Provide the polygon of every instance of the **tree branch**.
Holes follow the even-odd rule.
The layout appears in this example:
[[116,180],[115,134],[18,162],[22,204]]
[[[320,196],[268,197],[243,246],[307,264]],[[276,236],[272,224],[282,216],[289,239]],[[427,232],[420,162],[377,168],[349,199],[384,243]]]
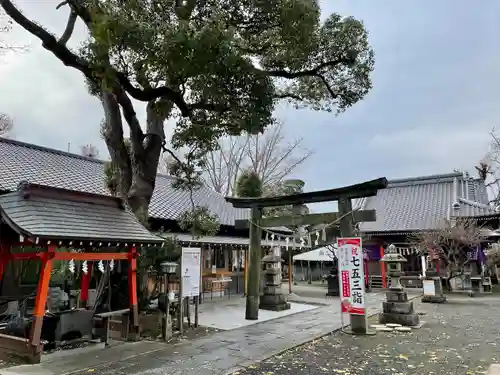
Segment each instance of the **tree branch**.
[[124,90],[119,85],[115,85],[113,92],[116,97],[116,99],[121,106],[123,115],[130,129],[130,138],[132,147],[135,155],[137,156],[143,152],[143,146],[144,134],[141,127],[134,108],[132,102]]
[[304,101],[304,98],[303,98],[298,95],[291,93],[279,93],[274,96],[277,99],[292,99],[298,101]]
[[[289,79],[295,79],[303,77],[315,77],[321,80],[332,98],[337,98],[338,94],[334,91],[322,73],[322,69],[333,67],[340,65],[351,65],[355,63],[356,58],[353,55],[352,57],[333,60],[322,63],[311,69],[308,69],[296,72],[292,72],[283,69],[277,70],[271,70],[267,71],[258,69],[258,71],[268,76]],[[296,100],[303,100],[299,96],[291,94],[285,93],[276,95],[277,99],[284,98],[288,98]]]
[[105,117],[105,122],[102,133],[110,154],[112,162],[118,169],[120,176],[119,183],[120,195],[122,198],[126,197],[126,193],[130,187],[132,180],[131,170],[130,166],[131,162],[129,153],[123,139],[123,129],[121,116],[119,106],[113,94],[109,92],[103,92],[101,96]]
[[92,77],[92,72],[87,62],[68,50],[64,44],[58,42],[55,37],[41,27],[24,16],[13,4],[10,0],[1,0],[1,5],[5,12],[9,16],[19,25],[42,41],[42,46],[46,49],[54,54],[64,65],[72,67],[79,70],[88,77]]
[[[78,17],[71,7],[70,6],[70,11],[67,22],[66,27],[63,33],[58,42],[64,45],[66,45],[71,37],[73,33],[77,18]],[[68,1],[64,1],[57,6],[56,9],[58,9],[64,5],[68,4]]]
[[[88,79],[95,80],[94,73],[98,72],[98,68],[91,68],[88,62],[75,54],[68,49],[65,44],[58,40],[50,33],[23,15],[14,5],[10,0],[0,0],[0,4],[5,11],[13,20],[27,31],[42,41],[42,46],[56,57],[65,65],[76,69],[82,72]],[[200,102],[191,104],[186,103],[181,93],[165,86],[143,89],[133,86],[125,74],[109,66],[109,73],[114,76],[123,89],[135,99],[140,101],[147,102],[163,97],[173,102],[184,117],[189,117],[194,109],[203,109],[222,112],[229,109],[228,108],[204,102]],[[71,0],[67,2],[70,3],[74,12],[88,25],[92,22],[91,16],[87,9]]]
[[271,70],[267,71],[258,69],[261,73],[273,77],[277,77],[289,79],[294,79],[302,77],[313,76],[319,76],[322,70],[326,68],[337,66],[342,64],[346,65],[350,65],[355,62],[355,58],[344,58],[325,62],[311,69],[308,69],[297,72],[292,72],[285,70]]

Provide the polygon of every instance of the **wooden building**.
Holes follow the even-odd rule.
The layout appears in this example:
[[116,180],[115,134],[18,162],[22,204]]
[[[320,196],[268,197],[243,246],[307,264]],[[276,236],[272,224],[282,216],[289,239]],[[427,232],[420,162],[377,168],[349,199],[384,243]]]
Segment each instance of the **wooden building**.
[[[177,221],[184,212],[191,209],[191,203],[189,192],[173,188],[174,177],[158,174],[156,185],[149,209],[150,230],[164,237],[173,237],[184,246],[195,246],[202,247],[203,277],[207,280],[213,278],[228,277],[232,279],[229,286],[233,293],[242,293],[246,252],[248,247],[248,230],[236,230],[234,226],[235,220],[249,218],[249,211],[245,209],[237,209],[225,201],[224,197],[206,186],[194,191],[193,198],[195,205],[206,206],[210,211],[218,216],[221,226],[217,236],[195,239],[180,230]],[[0,138],[0,193],[15,192],[20,182],[25,182],[93,194],[110,195],[104,181],[104,161],[9,139]],[[270,228],[282,234],[291,233],[285,228]],[[271,246],[271,241],[263,242],[263,246]],[[209,288],[208,283],[204,282],[205,289]]]
[[[360,223],[360,230],[366,239],[364,245],[368,255],[368,268],[370,275],[382,275],[382,268],[379,261],[387,245],[394,244],[398,249],[409,261],[403,265],[406,275],[422,275],[425,260],[409,243],[408,237],[415,232],[437,229],[443,219],[463,218],[467,217],[474,218],[488,226],[498,228],[498,220],[500,213],[490,206],[484,181],[461,173],[448,174],[427,176],[394,180],[390,181],[386,189],[379,190],[377,196],[363,199],[357,203],[361,209],[375,209],[377,213],[377,221]],[[471,251],[471,256],[480,263],[482,249],[477,252]]]

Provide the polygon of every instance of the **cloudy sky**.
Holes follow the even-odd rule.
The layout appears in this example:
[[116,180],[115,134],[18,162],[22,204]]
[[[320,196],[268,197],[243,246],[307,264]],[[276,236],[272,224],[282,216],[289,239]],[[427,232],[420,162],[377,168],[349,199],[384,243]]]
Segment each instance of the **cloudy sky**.
[[[278,109],[277,114],[285,123],[288,138],[304,136],[304,146],[316,151],[314,155],[295,175],[306,181],[306,190],[326,189],[383,176],[395,178],[451,172],[455,168],[470,170],[487,151],[491,128],[500,124],[500,0],[484,0],[480,2],[460,0],[383,0],[323,0],[323,13],[336,12],[362,19],[370,33],[370,39],[376,54],[376,65],[373,77],[374,88],[365,99],[340,116],[303,110],[299,111],[283,107]],[[16,139],[65,150],[71,145],[71,150],[77,152],[80,145],[94,142],[106,154],[105,147],[99,137],[99,123],[103,113],[100,104],[87,94],[82,75],[66,67],[41,48],[40,43],[22,30],[15,29],[9,37],[22,44],[30,44],[30,51],[20,54],[3,56],[0,60],[0,109],[14,117]],[[55,11],[55,5],[60,1],[42,0],[17,0],[18,4],[27,15],[58,34],[63,30],[66,11]]]

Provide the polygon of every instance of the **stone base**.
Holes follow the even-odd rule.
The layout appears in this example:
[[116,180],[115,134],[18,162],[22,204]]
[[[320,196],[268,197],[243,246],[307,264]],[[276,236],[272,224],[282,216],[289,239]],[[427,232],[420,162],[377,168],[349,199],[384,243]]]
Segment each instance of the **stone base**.
[[377,332],[375,330],[369,329],[363,332],[354,331],[349,327],[347,327],[342,330],[342,333],[344,333],[352,335],[358,335],[363,336],[361,335],[371,336],[375,336]]
[[386,298],[388,302],[407,302],[408,298],[407,293],[401,290],[388,290],[386,293]]
[[338,290],[328,290],[326,294],[326,296],[340,296],[340,291]]
[[281,304],[275,305],[276,304],[271,305],[267,305],[260,303],[259,308],[259,309],[273,311],[282,311],[290,309],[291,307],[290,303],[286,302]]
[[406,315],[414,313],[413,302],[405,301],[407,302],[383,302],[383,312],[385,313],[406,314]]
[[265,294],[260,297],[259,309],[274,311],[281,311],[290,309],[290,305],[287,301],[286,297],[281,294],[275,294],[273,295]]
[[379,314],[379,324],[386,324],[390,323],[399,324],[411,327],[418,326],[420,321],[418,314],[414,313],[409,314],[389,313],[383,313]]
[[442,295],[443,296],[428,296],[424,295],[421,299],[421,302],[426,303],[445,303],[446,301],[446,296]]

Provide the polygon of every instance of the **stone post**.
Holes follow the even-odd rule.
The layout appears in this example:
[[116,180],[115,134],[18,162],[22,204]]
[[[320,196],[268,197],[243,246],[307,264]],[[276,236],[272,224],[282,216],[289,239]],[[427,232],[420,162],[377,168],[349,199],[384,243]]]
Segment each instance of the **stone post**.
[[340,296],[339,284],[338,275],[338,268],[336,265],[337,259],[336,261],[335,259],[333,268],[330,271],[329,275],[327,276],[328,288],[326,295],[327,296]]
[[434,266],[434,262],[431,262],[432,266],[427,269],[424,276],[423,285],[424,289],[423,294],[421,301],[425,303],[442,303],[446,302],[446,297],[443,291],[442,281],[437,271]]
[[407,261],[402,255],[398,253],[394,245],[390,245],[387,249],[384,256],[380,261],[387,263],[387,272],[390,279],[390,284],[386,296],[387,301],[383,303],[383,311],[379,316],[379,323],[384,324],[390,323],[395,324],[400,324],[404,326],[419,326],[419,316],[414,311],[413,302],[408,301],[408,297],[400,282],[400,277],[404,274],[401,270],[401,264]]

